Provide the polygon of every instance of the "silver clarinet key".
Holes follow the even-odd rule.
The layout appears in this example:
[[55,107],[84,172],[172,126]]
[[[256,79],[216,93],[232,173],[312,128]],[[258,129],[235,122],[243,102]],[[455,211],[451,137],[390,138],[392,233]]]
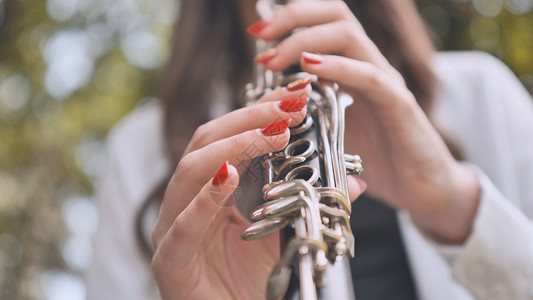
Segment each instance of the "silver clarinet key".
[[[346,257],[353,257],[355,253],[355,240],[350,225],[351,204],[348,195],[347,174],[360,174],[363,170],[362,161],[359,155],[349,155],[344,153],[344,144],[345,108],[354,101],[350,96],[342,93],[336,84],[320,84],[316,77],[301,71],[297,65],[284,72],[274,72],[263,68],[260,64],[255,64],[255,83],[247,85],[244,98],[247,105],[251,105],[267,92],[299,80],[311,78],[312,93],[307,106],[307,115],[301,124],[290,129],[291,137],[288,145],[283,151],[267,154],[261,160],[265,181],[261,194],[265,203],[252,210],[249,218],[255,222],[242,233],[243,240],[254,240],[280,231],[282,250],[280,260],[275,267],[267,284],[267,299],[272,300],[299,298],[303,300],[326,299],[355,299],[353,285]],[[277,7],[290,1],[270,0],[258,0],[256,8],[262,19],[269,19]],[[256,53],[262,53],[275,46],[276,42],[256,40]]]

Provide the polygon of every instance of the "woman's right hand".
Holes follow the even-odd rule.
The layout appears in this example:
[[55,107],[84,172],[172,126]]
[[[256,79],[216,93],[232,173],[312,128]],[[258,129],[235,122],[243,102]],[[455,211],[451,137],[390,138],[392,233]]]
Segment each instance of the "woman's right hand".
[[[194,136],[168,185],[157,222],[152,235],[156,251],[152,260],[152,268],[163,299],[262,299],[265,295],[267,279],[279,256],[278,234],[252,242],[241,241],[240,234],[250,223],[231,205],[224,205],[238,184],[239,178],[235,165],[241,161],[250,159],[244,150],[252,145],[258,156],[283,149],[289,141],[289,132],[284,121],[290,118],[292,127],[302,121],[306,113],[305,106],[310,87],[302,87],[291,92],[286,88],[279,89],[265,95],[254,105],[234,111],[199,127]],[[360,194],[360,187],[352,177],[349,182],[352,199]]]

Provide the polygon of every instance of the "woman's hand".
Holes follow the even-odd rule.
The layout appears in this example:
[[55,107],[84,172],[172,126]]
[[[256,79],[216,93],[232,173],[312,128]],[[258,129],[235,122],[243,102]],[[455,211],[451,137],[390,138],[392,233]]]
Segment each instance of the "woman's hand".
[[[276,12],[271,20],[261,22],[249,28],[249,32],[261,39],[270,40],[279,39],[296,28],[302,28],[282,41],[277,47],[257,56],[255,61],[272,70],[282,70],[299,59],[303,71],[318,75],[320,79],[337,82],[355,98],[355,104],[347,110],[346,149],[360,154],[366,163],[364,177],[369,185],[369,193],[397,208],[407,210],[420,228],[440,241],[450,243],[463,243],[469,234],[477,207],[480,193],[478,183],[472,171],[455,161],[441,138],[417,103],[413,95],[407,88],[400,74],[389,63],[366,34],[358,21],[343,1],[308,1],[292,3],[282,7]],[[321,52],[328,55],[316,55]]]
[[[157,222],[152,234],[153,241],[156,251],[152,261],[152,267],[161,294],[164,299],[263,299],[266,292],[267,279],[279,257],[279,247],[277,234],[256,241],[248,242],[241,241],[240,234],[250,223],[228,202],[239,181],[239,174],[234,166],[249,158],[244,150],[253,145],[257,156],[283,149],[289,141],[289,121],[294,126],[303,120],[306,113],[305,105],[310,88],[301,86],[298,90],[279,89],[267,94],[255,105],[240,109],[205,124],[198,128],[168,186]],[[351,200],[355,199],[360,193],[360,188],[355,179],[350,177],[349,183]]]

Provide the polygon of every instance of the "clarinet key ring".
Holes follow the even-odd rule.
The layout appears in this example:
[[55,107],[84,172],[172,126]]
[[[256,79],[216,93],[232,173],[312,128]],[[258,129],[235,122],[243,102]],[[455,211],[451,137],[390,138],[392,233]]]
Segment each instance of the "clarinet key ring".
[[[299,299],[303,300],[326,299],[356,299],[347,257],[355,257],[355,239],[350,227],[351,204],[348,197],[347,174],[360,174],[363,170],[361,157],[344,153],[345,108],[352,104],[353,100],[350,96],[339,91],[338,84],[320,84],[316,77],[304,72],[296,65],[282,72],[275,72],[265,69],[261,64],[255,64],[254,76],[255,82],[247,85],[244,96],[245,105],[251,105],[267,92],[299,80],[305,81],[309,78],[313,78],[311,85],[313,90],[308,105],[308,112],[304,121],[296,127],[291,128],[291,140],[283,151],[268,154],[259,159],[265,181],[261,191],[263,204],[252,210],[250,219],[256,221],[242,233],[243,240],[253,240],[280,231],[282,253],[280,259],[268,279],[266,299],[272,300],[283,299]],[[256,9],[262,19],[270,19],[277,7],[291,1],[259,0],[256,4]],[[274,47],[276,43],[256,39],[256,53],[262,53]]]

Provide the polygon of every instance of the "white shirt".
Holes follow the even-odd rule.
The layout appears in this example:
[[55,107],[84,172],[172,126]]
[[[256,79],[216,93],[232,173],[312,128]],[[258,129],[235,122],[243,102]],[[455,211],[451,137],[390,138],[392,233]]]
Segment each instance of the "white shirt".
[[[400,227],[420,300],[444,300],[495,299],[518,300],[533,299],[533,183],[533,103],[531,97],[509,69],[493,57],[479,52],[438,53],[434,65],[439,81],[439,90],[433,117],[455,140],[465,155],[467,161],[477,168],[482,190],[481,200],[475,219],[473,231],[465,244],[460,247],[449,247],[437,244],[422,236],[405,212],[399,212]],[[165,156],[162,123],[163,114],[160,105],[152,104],[134,111],[112,130],[108,139],[108,165],[98,190],[100,217],[100,224],[94,240],[94,254],[93,263],[87,277],[89,299],[158,299],[158,293],[151,273],[149,261],[140,251],[134,229],[135,215],[148,194],[170,171],[169,159]],[[150,230],[147,223],[147,235]]]

